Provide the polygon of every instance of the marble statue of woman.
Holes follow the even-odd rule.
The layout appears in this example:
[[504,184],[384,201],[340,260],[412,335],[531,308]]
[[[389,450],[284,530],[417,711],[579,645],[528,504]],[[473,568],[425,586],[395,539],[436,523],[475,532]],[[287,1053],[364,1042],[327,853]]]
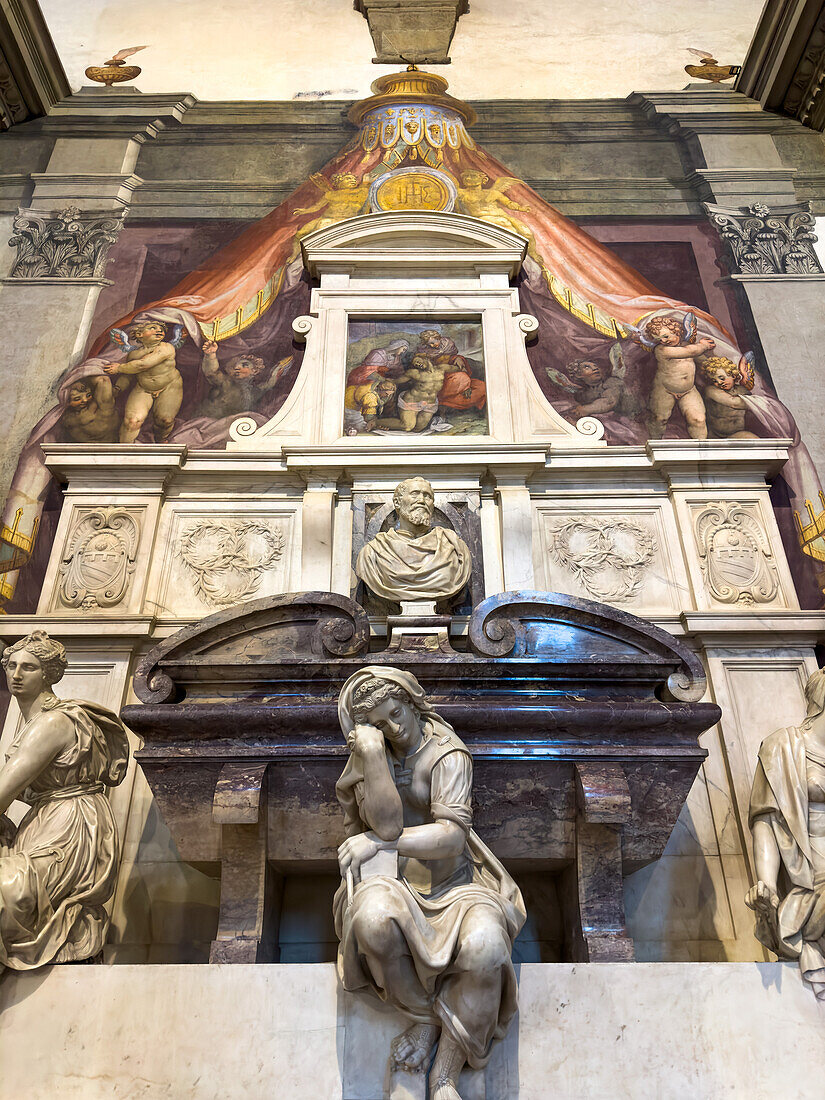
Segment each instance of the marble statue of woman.
[[[335,899],[335,922],[339,940],[339,973],[347,991],[366,991],[397,1008],[411,1024],[392,1044],[395,1067],[425,1073],[438,1043],[429,1079],[430,1100],[460,1100],[457,1085],[462,1066],[484,1067],[494,1040],[504,1035],[517,1007],[517,984],[511,958],[512,944],[526,917],[521,893],[500,862],[472,831],[472,764],[470,754],[451,726],[435,712],[414,675],[394,668],[371,666],[351,675],[339,696],[339,718],[351,755],[336,788],[348,837],[338,851],[342,882]],[[394,856],[393,869],[367,875],[369,863],[381,852]]]
[[756,912],[756,938],[782,958],[797,959],[802,975],[812,986],[818,998],[825,1001],[825,668],[814,673],[804,687],[808,713],[800,726],[779,729],[762,741],[751,795],[749,816],[757,881],[746,896],[746,904]]
[[[47,964],[85,960],[100,953],[109,925],[104,906],[114,892],[118,865],[117,831],[105,790],[122,782],[127,768],[129,748],[125,727],[114,714],[95,703],[59,700],[50,690],[67,669],[65,647],[37,630],[5,651],[2,661],[11,695],[18,703],[24,722],[10,747],[0,774],[0,822],[5,837],[0,842],[0,966],[23,971]],[[4,812],[18,797],[31,806],[16,831]]]

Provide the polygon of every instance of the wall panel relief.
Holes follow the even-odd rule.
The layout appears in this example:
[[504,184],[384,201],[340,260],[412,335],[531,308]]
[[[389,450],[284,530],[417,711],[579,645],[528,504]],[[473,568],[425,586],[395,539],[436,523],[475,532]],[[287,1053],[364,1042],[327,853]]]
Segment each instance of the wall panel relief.
[[283,556],[284,537],[281,529],[260,521],[231,519],[218,521],[201,519],[189,525],[184,530],[174,551],[188,569],[192,577],[195,594],[209,607],[218,608],[245,601],[258,594],[265,572]]
[[140,531],[140,516],[143,510],[118,507],[78,508],[59,570],[60,577],[57,596],[57,605],[89,612],[110,608],[122,603],[127,594],[135,568]]
[[223,504],[209,511],[180,503],[168,509],[161,521],[153,570],[149,582],[149,611],[172,618],[197,618],[237,603],[289,590],[295,581],[290,572],[293,561],[300,562],[300,546],[293,545],[296,534],[295,509],[263,512],[258,506],[254,510],[237,507],[232,515],[228,505]]
[[625,608],[673,610],[684,605],[687,586],[681,561],[672,559],[672,547],[679,546],[675,531],[668,531],[661,507],[633,508],[622,512],[593,508],[572,510],[545,507],[538,503],[540,538],[538,551],[542,560],[537,562],[537,577],[544,575],[544,587]]
[[694,516],[694,528],[704,582],[709,596],[720,603],[746,606],[773,602],[779,593],[780,583],[770,542],[759,517],[752,508],[733,502],[709,503]]
[[645,575],[658,549],[656,535],[636,521],[612,517],[583,515],[562,521],[551,529],[550,555],[557,564],[572,574],[579,586],[593,598],[604,602],[617,603],[626,602],[639,594],[645,579]]

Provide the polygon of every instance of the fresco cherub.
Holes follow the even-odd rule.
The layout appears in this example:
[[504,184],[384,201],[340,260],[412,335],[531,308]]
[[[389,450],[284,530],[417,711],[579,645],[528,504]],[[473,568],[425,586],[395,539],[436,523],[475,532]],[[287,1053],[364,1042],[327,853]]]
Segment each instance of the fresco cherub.
[[[187,337],[182,325],[167,326],[163,321],[148,319],[132,324],[128,333],[115,327],[110,334],[113,341],[128,352],[125,362],[106,362],[102,368],[108,375],[135,375],[135,382],[127,397],[119,438],[120,443],[131,443],[136,440],[148,415],[152,412],[155,442],[164,443],[171,433],[183,400],[183,382],[176,365],[176,351]],[[169,326],[171,330],[170,339],[165,340]]]
[[706,439],[708,434],[705,407],[701,394],[696,386],[696,358],[706,355],[716,347],[715,341],[707,337],[697,337],[697,320],[694,312],[686,312],[682,320],[671,316],[656,316],[640,328],[630,325],[624,326],[632,338],[654,354],[657,368],[648,400],[648,434],[651,439],[662,438],[677,403],[684,416],[689,437],[696,439]]
[[315,173],[309,178],[323,193],[317,202],[308,207],[295,208],[293,215],[302,215],[319,212],[319,217],[313,219],[299,228],[295,234],[293,247],[288,263],[292,263],[300,255],[302,238],[314,231],[358,215],[362,210],[368,198],[370,179],[368,175],[360,179],[351,172],[335,173],[329,180],[320,173]]
[[515,232],[528,239],[528,253],[537,263],[541,263],[533,233],[523,222],[508,213],[508,210],[523,212],[529,211],[529,207],[520,204],[509,198],[506,192],[509,186],[522,182],[516,178],[503,176],[495,179],[489,188],[484,186],[490,179],[482,170],[470,169],[461,173],[460,184],[457,188],[457,196],[462,210],[472,216]]
[[753,353],[749,352],[736,364],[728,358],[720,356],[704,356],[698,360],[706,384],[704,392],[709,438],[759,438],[745,428],[747,404],[744,398],[750,396],[755,384],[755,374],[753,366]]
[[616,342],[611,347],[608,360],[577,359],[568,363],[563,373],[549,366],[544,369],[554,383],[573,397],[575,404],[564,414],[574,421],[586,416],[600,417],[609,414],[634,417],[639,413],[639,404],[635,396],[628,388],[625,380],[627,367],[622,352],[620,343]]
[[111,379],[105,375],[91,375],[74,381],[68,388],[66,402],[60,417],[60,426],[70,441],[80,443],[94,443],[117,442],[121,420],[115,401],[115,395]]
[[268,378],[263,381],[259,380],[266,370],[266,365],[261,357],[250,354],[241,354],[232,357],[222,365],[217,357],[218,345],[216,341],[206,340],[202,347],[201,371],[209,384],[209,391],[197,407],[196,415],[217,419],[255,410],[263,394],[274,388],[293,361],[293,356],[284,357],[273,368]]

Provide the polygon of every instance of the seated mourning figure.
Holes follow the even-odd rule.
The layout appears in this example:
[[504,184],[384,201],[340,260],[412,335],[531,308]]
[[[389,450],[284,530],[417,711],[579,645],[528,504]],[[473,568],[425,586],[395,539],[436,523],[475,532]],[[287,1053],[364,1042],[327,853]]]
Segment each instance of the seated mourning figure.
[[381,532],[363,546],[357,558],[355,572],[373,593],[386,599],[406,603],[434,602],[457,594],[464,588],[470,576],[472,564],[470,550],[464,541],[452,530],[433,526],[434,496],[430,483],[424,478],[416,477],[401,482],[395,489],[393,500],[399,522],[395,529]]
[[[17,702],[24,722],[9,748],[0,776],[0,966],[24,971],[52,963],[74,962],[95,957],[103,947],[110,920],[104,907],[114,892],[118,869],[118,837],[106,789],[120,783],[126,774],[129,750],[126,729],[116,715],[95,703],[60,700],[50,690],[62,677],[67,665],[64,646],[37,630],[5,651],[2,661],[11,695]],[[4,812],[18,797],[31,806],[17,829]]]
[[820,1000],[825,1000],[825,668],[811,675],[805,689],[807,715],[800,726],[779,729],[762,741],[751,795],[749,816],[757,881],[746,896],[746,904],[756,912],[756,938],[782,958],[797,959],[802,974]]
[[512,943],[527,917],[520,891],[508,873],[472,830],[472,762],[468,751],[451,726],[435,712],[412,673],[373,665],[350,676],[339,697],[339,718],[351,755],[336,788],[348,837],[338,850],[342,882],[334,901],[335,925],[339,940],[339,972],[346,990],[364,991],[397,1008],[411,1024],[392,1044],[392,1070],[425,1074],[438,1044],[429,1078],[430,1100],[460,1100],[457,1083],[464,1064],[481,1069],[489,1058],[494,1040],[504,1035],[517,1008],[517,983],[511,959]]

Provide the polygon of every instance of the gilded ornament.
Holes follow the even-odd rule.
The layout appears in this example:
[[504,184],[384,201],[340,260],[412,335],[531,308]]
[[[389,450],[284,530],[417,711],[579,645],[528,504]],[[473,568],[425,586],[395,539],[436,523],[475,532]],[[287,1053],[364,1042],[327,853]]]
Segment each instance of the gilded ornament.
[[455,204],[456,188],[447,175],[432,169],[414,167],[399,170],[387,174],[374,181],[370,189],[370,205],[372,211],[420,210],[451,211]]
[[91,80],[109,87],[116,83],[120,83],[134,79],[139,76],[142,70],[139,66],[133,65],[129,66],[125,65],[125,58],[130,56],[137,52],[146,48],[146,46],[121,49],[101,66],[90,66],[85,71],[85,75]]

